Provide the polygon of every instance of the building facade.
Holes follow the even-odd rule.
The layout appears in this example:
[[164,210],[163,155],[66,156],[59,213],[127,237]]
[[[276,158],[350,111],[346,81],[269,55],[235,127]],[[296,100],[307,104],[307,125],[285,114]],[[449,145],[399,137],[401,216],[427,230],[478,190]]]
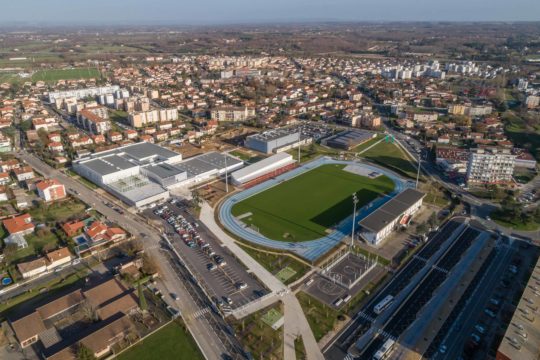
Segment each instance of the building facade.
[[515,164],[515,156],[510,149],[500,148],[477,148],[475,149],[471,149],[467,169],[467,182],[469,185],[492,184],[499,184],[511,182]]

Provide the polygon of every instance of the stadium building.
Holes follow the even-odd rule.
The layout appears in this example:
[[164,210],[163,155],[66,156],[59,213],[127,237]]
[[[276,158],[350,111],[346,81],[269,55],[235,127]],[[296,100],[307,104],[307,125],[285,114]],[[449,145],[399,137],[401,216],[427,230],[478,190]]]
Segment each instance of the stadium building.
[[231,177],[233,185],[240,186],[249,187],[285,172],[296,166],[296,162],[291,155],[283,152],[271,156],[260,161],[243,168],[232,173]]
[[183,161],[180,154],[151,143],[143,142],[124,146],[111,150],[92,154],[74,162],[74,170],[82,176],[108,191],[126,203],[131,206],[140,207],[148,205],[154,202],[169,198],[169,189],[180,186],[186,186],[197,182],[204,181],[228,171],[233,171],[243,166],[243,162],[231,156],[214,152],[205,154]]
[[301,140],[300,129],[295,129],[283,128],[281,129],[276,129],[267,131],[252,135],[246,137],[245,143],[245,147],[266,154],[282,152],[301,144],[310,142],[312,138]]
[[375,133],[370,132],[357,129],[352,130],[346,130],[324,140],[321,144],[335,148],[346,150],[350,150],[371,139],[376,137]]
[[405,190],[383,205],[358,223],[360,227],[359,233],[362,238],[372,245],[379,245],[383,239],[390,235],[398,223],[408,223],[412,214],[416,212],[421,206],[425,193],[410,188]]

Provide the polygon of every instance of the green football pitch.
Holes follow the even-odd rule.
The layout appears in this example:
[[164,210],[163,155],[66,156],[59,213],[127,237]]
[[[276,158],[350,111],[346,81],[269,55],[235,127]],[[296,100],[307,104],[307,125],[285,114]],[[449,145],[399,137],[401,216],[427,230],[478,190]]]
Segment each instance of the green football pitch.
[[353,210],[352,195],[356,191],[359,200],[358,209],[383,194],[391,192],[394,188],[394,184],[391,179],[383,175],[373,179],[357,175],[344,170],[345,165],[331,164],[321,166],[246,199],[233,206],[232,211],[233,216],[250,215],[240,218],[243,222],[270,239],[285,241],[294,241],[298,242],[316,239],[328,234],[334,226],[351,214]]
[[98,79],[101,75],[97,68],[75,68],[71,69],[62,69],[40,70],[35,72],[32,76],[32,81],[37,81],[54,82],[60,80],[72,80],[93,78]]

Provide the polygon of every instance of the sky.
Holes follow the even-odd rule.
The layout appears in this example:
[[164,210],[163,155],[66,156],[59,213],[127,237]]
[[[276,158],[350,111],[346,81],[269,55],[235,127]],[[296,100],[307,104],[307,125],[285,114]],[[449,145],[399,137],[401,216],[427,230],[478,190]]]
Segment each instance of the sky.
[[0,4],[0,25],[137,25],[211,25],[335,21],[536,21],[540,21],[540,0],[2,0]]

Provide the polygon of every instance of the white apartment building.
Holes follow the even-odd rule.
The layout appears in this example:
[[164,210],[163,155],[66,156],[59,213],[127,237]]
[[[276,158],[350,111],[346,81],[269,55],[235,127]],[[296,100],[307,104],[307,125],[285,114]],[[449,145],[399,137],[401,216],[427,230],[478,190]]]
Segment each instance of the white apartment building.
[[48,95],[50,103],[54,103],[56,99],[71,98],[82,99],[89,96],[95,96],[108,94],[113,93],[121,89],[118,85],[113,85],[111,86],[95,87],[70,90],[63,91],[51,92]]
[[138,128],[157,123],[162,122],[170,121],[174,121],[178,120],[178,110],[175,108],[168,108],[164,109],[157,109],[145,111],[137,112],[130,113],[128,118],[129,122],[132,127]]
[[217,108],[211,110],[211,119],[216,120],[220,122],[225,121],[232,121],[234,122],[239,121],[244,121],[250,118],[255,116],[255,108],[243,107],[224,106]]
[[513,155],[510,149],[498,148],[477,148],[471,150],[467,168],[467,182],[469,185],[482,184],[494,184],[511,182],[515,164],[515,155]]

